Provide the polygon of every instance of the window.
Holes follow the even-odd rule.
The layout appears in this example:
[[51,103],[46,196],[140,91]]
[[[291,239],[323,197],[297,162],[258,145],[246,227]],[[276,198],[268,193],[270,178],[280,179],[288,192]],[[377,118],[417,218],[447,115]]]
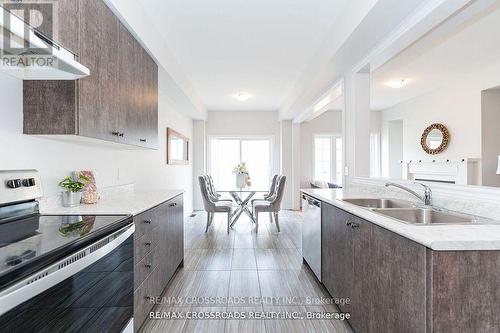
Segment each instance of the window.
[[334,182],[340,185],[342,184],[342,169],[343,159],[342,161],[343,154],[342,150],[343,146],[341,137],[337,135],[314,135],[314,180],[319,181]]
[[381,164],[380,160],[381,156],[380,147],[380,137],[379,133],[371,133],[370,136],[370,177],[380,177],[381,175]]
[[314,180],[327,181],[331,181],[332,176],[331,171],[332,167],[331,158],[331,142],[330,137],[320,137],[318,135],[315,139],[314,147],[315,161],[315,173]]
[[241,162],[246,162],[253,188],[260,189],[268,189],[270,185],[270,180],[272,168],[271,159],[271,138],[236,138],[214,137],[209,139],[209,155],[208,168],[209,172],[212,176],[217,187],[221,189],[234,189],[236,185],[235,182],[235,176],[232,172],[234,167]]

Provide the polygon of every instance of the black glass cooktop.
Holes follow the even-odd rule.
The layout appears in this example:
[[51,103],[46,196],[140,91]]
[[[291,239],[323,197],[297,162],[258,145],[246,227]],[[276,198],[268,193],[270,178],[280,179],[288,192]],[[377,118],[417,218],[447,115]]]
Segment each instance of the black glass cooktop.
[[132,222],[130,217],[125,215],[96,215],[78,216],[44,215],[33,214],[28,216],[0,224],[0,288],[17,280],[75,251],[80,247],[84,246]]

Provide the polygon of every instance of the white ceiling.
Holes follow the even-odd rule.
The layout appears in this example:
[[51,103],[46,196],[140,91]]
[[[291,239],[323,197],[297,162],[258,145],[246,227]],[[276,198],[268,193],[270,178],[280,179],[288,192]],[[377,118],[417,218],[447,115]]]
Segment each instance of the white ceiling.
[[[372,110],[381,110],[430,92],[457,81],[458,79],[500,63],[500,40],[498,36],[500,29],[500,1],[496,1],[493,5],[484,10],[477,12],[473,6],[468,7],[460,13],[420,40],[372,73]],[[387,86],[388,82],[398,79],[409,79],[408,85],[400,89],[394,89]]]
[[[141,3],[152,24],[160,33],[180,68],[189,80],[201,100],[208,110],[278,110],[302,73],[313,59],[315,53],[334,26],[338,16],[349,1],[344,0],[161,0],[136,0]],[[236,100],[232,95],[241,91],[253,94],[252,98],[244,102]]]

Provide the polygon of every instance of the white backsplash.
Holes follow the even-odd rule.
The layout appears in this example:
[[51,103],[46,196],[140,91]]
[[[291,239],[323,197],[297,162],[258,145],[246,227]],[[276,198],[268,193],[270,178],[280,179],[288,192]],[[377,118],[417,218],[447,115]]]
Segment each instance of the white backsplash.
[[[500,189],[474,186],[447,185],[432,183],[426,183],[433,191],[432,197],[434,206],[468,214],[470,214],[497,220],[500,220]],[[412,202],[421,203],[416,197],[402,190],[391,187],[388,188],[383,185],[389,180],[357,178],[346,185],[344,193],[350,197],[375,197],[394,198],[408,200]],[[420,185],[405,181],[395,181],[398,183],[408,186],[420,194],[423,188]]]

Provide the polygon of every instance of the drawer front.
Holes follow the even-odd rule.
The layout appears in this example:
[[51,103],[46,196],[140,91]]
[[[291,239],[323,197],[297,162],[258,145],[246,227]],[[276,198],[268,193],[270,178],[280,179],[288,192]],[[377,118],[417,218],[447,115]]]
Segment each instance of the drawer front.
[[[150,311],[154,305],[151,301],[151,297],[157,297],[155,290],[156,288],[155,283],[155,279],[149,278],[134,292],[134,331],[137,332],[147,317]],[[152,272],[156,274],[158,273]]]
[[134,263],[136,264],[144,258],[148,254],[152,251],[152,250],[158,243],[159,234],[158,227],[157,227],[151,231],[144,234],[138,237],[134,237]]
[[154,269],[157,265],[157,260],[154,254],[156,249],[153,249],[152,252],[147,255],[140,261],[135,265],[134,270],[134,290],[138,289],[145,280],[149,278],[150,275]]
[[158,219],[155,218],[154,213],[154,209],[153,209],[146,211],[134,217],[134,221],[136,229],[135,233],[136,233],[137,237],[139,237],[145,234],[145,233],[152,232],[152,230],[158,226]]

